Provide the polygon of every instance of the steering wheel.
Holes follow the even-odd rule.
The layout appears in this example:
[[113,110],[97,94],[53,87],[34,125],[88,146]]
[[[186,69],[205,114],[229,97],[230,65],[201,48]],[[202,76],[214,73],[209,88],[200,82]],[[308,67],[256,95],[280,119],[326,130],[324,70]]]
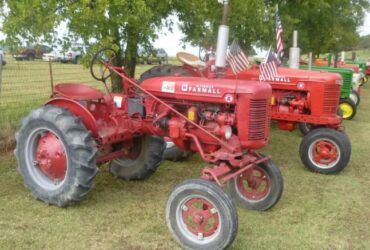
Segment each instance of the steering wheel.
[[113,73],[114,72],[110,70],[104,65],[107,64],[112,64],[113,60],[117,57],[117,55],[116,51],[110,48],[104,48],[97,52],[94,56],[91,62],[90,67],[90,72],[93,78],[99,81],[105,82]]

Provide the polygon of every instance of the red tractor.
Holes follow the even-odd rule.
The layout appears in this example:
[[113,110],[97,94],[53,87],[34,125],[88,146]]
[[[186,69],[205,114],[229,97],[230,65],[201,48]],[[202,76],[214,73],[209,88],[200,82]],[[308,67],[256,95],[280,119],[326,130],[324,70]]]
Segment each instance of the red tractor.
[[[110,172],[114,175],[127,180],[142,180],[152,175],[160,164],[165,145],[162,137],[168,137],[184,150],[199,152],[202,158],[212,166],[203,169],[200,179],[187,180],[175,187],[168,199],[166,211],[166,220],[173,237],[185,248],[198,249],[222,249],[231,244],[236,235],[238,225],[237,212],[232,200],[243,207],[258,210],[266,210],[278,203],[283,191],[283,178],[279,169],[269,156],[265,156],[254,151],[267,145],[269,137],[271,85],[255,81],[237,81],[232,79],[197,77],[164,77],[148,79],[139,85],[137,81],[128,77],[123,68],[113,66],[110,61],[101,59],[105,55],[113,52],[111,50],[102,50],[96,54],[91,65],[92,76],[104,83],[113,72],[122,78],[124,93],[104,93],[94,88],[81,84],[59,84],[54,87],[54,97],[43,106],[32,111],[22,122],[21,127],[16,136],[17,146],[15,151],[19,166],[19,172],[23,176],[25,185],[37,199],[63,207],[81,201],[93,189],[93,180],[98,171],[97,165],[108,163]],[[201,93],[183,92],[184,84],[190,88],[203,88],[206,92]],[[106,70],[100,76],[96,72],[96,62],[100,62]],[[227,184],[231,197],[220,187]]]
[[[341,75],[329,73],[281,68],[278,69],[279,76],[275,79],[267,81],[261,80],[258,66],[245,70],[236,75],[232,71],[230,67],[226,68],[222,75],[226,79],[260,81],[260,83],[267,82],[272,86],[273,92],[271,102],[271,119],[277,121],[280,129],[292,131],[298,126],[305,136],[300,144],[299,154],[304,165],[311,170],[317,172],[327,174],[339,172],[345,168],[350,160],[351,146],[349,139],[343,131],[341,116],[337,114],[340,94],[340,87],[342,80]],[[202,63],[197,57],[186,53],[178,53],[178,58],[183,64],[183,66],[176,66],[168,65],[155,67],[142,74],[140,81],[166,75],[199,77],[201,76],[210,77],[216,74],[214,65],[215,61],[208,61],[207,64]],[[165,158],[170,159],[177,159],[187,155],[183,151],[170,146],[165,152]],[[203,90],[193,89],[189,89],[184,86],[182,91],[196,93]],[[152,91],[152,87],[145,85],[146,90]],[[248,113],[247,108],[245,112]]]

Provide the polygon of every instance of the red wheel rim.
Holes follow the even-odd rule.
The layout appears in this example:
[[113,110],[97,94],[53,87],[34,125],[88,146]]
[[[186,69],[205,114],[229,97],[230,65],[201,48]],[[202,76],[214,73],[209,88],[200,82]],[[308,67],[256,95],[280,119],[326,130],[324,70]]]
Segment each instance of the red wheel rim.
[[258,166],[254,166],[252,170],[244,173],[238,176],[236,182],[238,190],[244,197],[250,200],[259,200],[263,199],[268,195],[270,188],[270,180],[265,170]]
[[56,135],[51,132],[45,132],[47,133],[41,134],[36,146],[36,164],[42,173],[53,182],[60,182],[64,180],[66,175],[67,167],[67,159],[64,147],[61,141]]
[[320,140],[316,142],[314,142],[314,144],[311,148],[311,153],[313,161],[318,164],[323,165],[331,165],[336,162],[337,162],[339,157],[337,145],[330,141],[326,140]]
[[219,227],[219,214],[216,208],[209,202],[203,198],[191,198],[181,207],[182,211],[182,219],[188,230],[191,233],[199,239],[203,239],[204,237],[208,237],[212,236],[216,232]]

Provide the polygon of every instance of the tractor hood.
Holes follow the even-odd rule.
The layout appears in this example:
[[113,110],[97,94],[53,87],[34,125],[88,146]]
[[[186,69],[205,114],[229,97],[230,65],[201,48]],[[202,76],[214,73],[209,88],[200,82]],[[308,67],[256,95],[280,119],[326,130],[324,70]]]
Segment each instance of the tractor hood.
[[[298,82],[313,82],[331,84],[337,84],[341,82],[342,78],[340,74],[324,72],[295,69],[288,68],[282,67],[278,67],[278,76],[271,80],[265,80],[272,84],[278,84],[282,83],[289,84],[289,83],[294,84],[298,84]],[[239,79],[257,80],[261,80],[266,81],[260,78],[260,71],[258,67],[254,67],[254,68],[243,71],[237,75]]]
[[145,89],[158,97],[166,99],[173,99],[183,101],[210,102],[213,103],[236,104],[237,95],[244,94],[253,95],[254,98],[261,99],[269,98],[271,94],[271,88],[269,84],[258,81],[227,79],[212,79],[197,77],[182,77],[172,76],[170,77],[158,77],[145,80],[141,85]]

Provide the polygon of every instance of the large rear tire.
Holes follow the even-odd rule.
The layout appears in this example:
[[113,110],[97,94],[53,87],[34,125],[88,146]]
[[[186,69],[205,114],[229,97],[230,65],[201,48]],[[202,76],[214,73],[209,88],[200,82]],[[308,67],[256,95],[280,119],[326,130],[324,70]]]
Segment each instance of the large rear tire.
[[185,160],[191,155],[191,153],[186,151],[182,150],[178,147],[171,141],[166,141],[166,148],[164,151],[163,156],[163,160],[167,160],[175,162]]
[[350,141],[348,137],[345,133],[336,131],[335,129],[325,128],[320,128],[312,131],[303,138],[300,147],[300,156],[303,163],[306,167],[312,171],[324,174],[332,174],[337,173],[341,171],[347,166],[350,159],[351,151],[351,146]]
[[68,111],[68,110],[53,106],[44,106],[30,112],[28,116],[23,119],[20,130],[17,132],[16,137],[17,144],[15,154],[18,161],[18,170],[23,177],[25,186],[32,192],[33,196],[49,204],[53,204],[62,207],[78,202],[86,197],[93,187],[93,180],[98,171],[96,164],[96,154],[97,150],[94,145],[94,142],[90,134],[78,118]]
[[271,159],[270,161],[256,165],[251,170],[237,176],[228,182],[228,189],[235,203],[244,208],[262,211],[270,209],[279,201],[282,195],[284,187],[284,182],[282,174],[276,164]]
[[237,211],[230,197],[218,186],[211,182],[199,179],[188,180],[176,186],[168,198],[166,209],[166,219],[168,227],[172,235],[179,244],[185,249],[194,249],[219,250],[227,248],[234,240],[236,236],[238,228],[238,222]]
[[190,72],[184,68],[180,66],[170,65],[160,65],[154,67],[143,73],[140,77],[139,82],[141,83],[145,80],[156,77],[169,76],[191,76]]
[[156,170],[159,166],[162,160],[162,157],[165,146],[164,140],[162,138],[155,136],[145,135],[136,139],[136,142],[134,142],[134,147],[138,147],[133,150],[139,150],[134,159],[126,158],[122,157],[114,160],[110,162],[109,167],[109,171],[114,175],[120,178],[127,180],[142,180],[147,178],[151,176]]

